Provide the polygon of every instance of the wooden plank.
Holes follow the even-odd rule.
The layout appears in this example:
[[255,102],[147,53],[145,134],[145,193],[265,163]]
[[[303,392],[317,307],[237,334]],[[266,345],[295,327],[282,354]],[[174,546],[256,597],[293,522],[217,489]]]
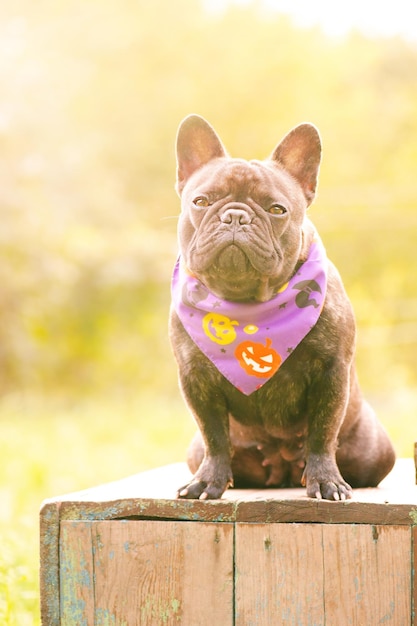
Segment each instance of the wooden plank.
[[399,524],[412,525],[417,515],[417,487],[414,483],[414,464],[412,459],[401,459],[392,473],[382,484],[380,488],[354,490],[353,499],[345,502],[319,501],[305,497],[305,489],[228,490],[220,500],[209,501],[191,500],[178,500],[173,497],[174,485],[182,484],[189,472],[184,464],[174,464],[119,481],[81,492],[46,501],[46,505],[60,502],[60,519],[75,520],[148,519],[165,519],[195,521],[249,521],[254,523],[263,522],[352,523]]
[[410,624],[411,608],[411,570],[410,565],[411,529],[406,526],[343,525],[281,524],[238,524],[236,530],[236,626],[268,626],[275,624],[322,626],[328,624],[359,625],[388,624],[403,626]]
[[40,605],[42,624],[45,626],[59,626],[60,622],[59,579],[59,547],[60,515],[59,511],[60,503],[54,502],[46,504],[41,508],[40,515]]
[[411,529],[403,526],[392,527],[369,525],[324,525],[323,533],[324,588],[326,623],[349,625],[355,626],[359,624],[388,624],[398,626],[405,626],[411,623]]
[[[236,611],[235,622],[236,626],[270,626],[274,624],[317,626],[333,623],[325,620],[323,596],[323,576],[322,529],[320,525],[310,524],[247,524],[237,523],[236,528]],[[338,624],[345,624],[342,619]]]
[[94,626],[95,622],[94,611],[94,571],[92,547],[92,530],[93,522],[61,522],[60,543],[60,587],[59,591],[60,599],[61,626]]
[[[142,499],[169,500],[175,500],[177,488],[188,481],[191,475],[185,463],[175,463],[144,472],[116,481],[104,484],[81,491],[59,496],[45,501],[45,503],[58,502],[70,502],[109,503],[114,501]],[[409,459],[398,459],[391,473],[383,480],[378,488],[362,489],[355,489],[353,499],[363,501],[382,503],[386,501],[397,503],[416,503],[417,488],[415,482],[415,468],[413,460]],[[243,498],[258,500],[263,498],[268,499],[306,499],[305,488],[282,489],[269,488],[267,489],[230,489],[223,494],[226,501],[236,501]]]
[[413,626],[417,626],[417,525],[412,528],[413,544],[412,549],[411,571],[413,587],[412,592],[412,615],[413,619],[412,622]]
[[[182,625],[187,626],[220,624],[224,626],[233,626],[233,524],[145,521],[63,522],[62,524],[62,547],[61,584],[63,600],[63,626],[84,626],[109,624],[136,626]],[[92,586],[86,582],[94,581],[92,598],[91,592]]]
[[237,504],[223,499],[206,501],[200,500],[135,498],[121,500],[97,502],[73,501],[62,501],[60,508],[60,518],[64,520],[97,520],[127,519],[160,520],[167,519],[174,520],[220,522],[233,522],[236,518]]
[[203,501],[197,500],[139,499],[122,500],[107,502],[62,502],[60,508],[60,520],[74,520],[151,519],[218,522],[240,522],[263,523],[289,522],[324,523],[355,523],[397,525],[414,525],[417,517],[417,490],[414,503],[400,504],[350,500],[341,502],[314,499],[303,496],[296,499],[285,499],[285,493],[264,494],[258,499],[254,499],[244,493],[242,500],[230,501],[226,499]]
[[412,525],[417,514],[417,503],[400,505],[394,504],[378,504],[371,502],[359,502],[352,500],[343,502],[309,499],[305,498],[297,500],[269,500],[249,501],[245,500],[239,503],[236,514],[236,521],[256,523],[295,522],[336,524],[351,523],[361,524]]

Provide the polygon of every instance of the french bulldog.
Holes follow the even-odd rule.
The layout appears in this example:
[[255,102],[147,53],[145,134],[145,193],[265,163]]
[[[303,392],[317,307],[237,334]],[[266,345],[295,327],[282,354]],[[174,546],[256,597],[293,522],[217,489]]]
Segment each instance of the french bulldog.
[[170,315],[170,339],[178,366],[181,391],[199,429],[188,452],[188,464],[194,478],[178,490],[177,498],[219,499],[228,487],[268,487],[305,486],[308,497],[342,501],[352,497],[352,487],[377,486],[396,461],[393,447],[384,428],[362,396],[355,371],[355,322],[352,308],[336,267],[329,261],[317,233],[305,212],[315,197],[321,154],[321,139],[316,127],[305,122],[289,132],[265,161],[230,158],[213,127],[200,116],[190,115],[180,125],[177,137],[177,189],[182,205],[178,229],[180,255],[173,275],[173,303]]

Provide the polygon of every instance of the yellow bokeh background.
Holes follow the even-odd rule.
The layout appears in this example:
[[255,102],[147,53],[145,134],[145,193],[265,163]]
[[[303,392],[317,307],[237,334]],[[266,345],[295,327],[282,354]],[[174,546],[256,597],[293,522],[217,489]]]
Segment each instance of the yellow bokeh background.
[[0,528],[7,539],[0,561],[0,609],[2,624],[37,624],[36,515],[41,499],[185,457],[185,447],[194,427],[178,393],[176,371],[167,338],[171,272],[177,255],[176,230],[179,202],[175,192],[175,137],[179,121],[189,113],[201,114],[213,124],[233,157],[266,158],[283,135],[299,122],[310,121],[320,129],[324,148],[318,197],[309,211],[329,254],[339,268],[355,310],[358,326],[358,368],[361,385],[389,432],[400,455],[411,456],[416,433],[417,331],[417,44],[398,37],[370,37],[356,30],[336,39],[328,36],[318,27],[300,28],[287,16],[259,1],[213,3],[223,10],[210,10],[210,2],[183,0],[70,0],[23,0],[0,4],[0,218],[0,415],[2,460]]

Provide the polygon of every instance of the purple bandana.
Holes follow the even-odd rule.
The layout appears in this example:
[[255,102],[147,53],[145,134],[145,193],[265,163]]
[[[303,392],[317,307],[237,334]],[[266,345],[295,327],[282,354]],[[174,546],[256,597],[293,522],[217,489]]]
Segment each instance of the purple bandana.
[[308,258],[293,277],[279,291],[275,297],[264,303],[239,303],[223,300],[212,293],[197,279],[190,275],[178,259],[174,270],[172,284],[172,296],[175,309],[185,329],[196,344],[226,378],[240,391],[249,395],[264,385],[276,372],[283,362],[316,324],[322,309],[326,293],[326,254],[320,239],[315,239],[311,245]]

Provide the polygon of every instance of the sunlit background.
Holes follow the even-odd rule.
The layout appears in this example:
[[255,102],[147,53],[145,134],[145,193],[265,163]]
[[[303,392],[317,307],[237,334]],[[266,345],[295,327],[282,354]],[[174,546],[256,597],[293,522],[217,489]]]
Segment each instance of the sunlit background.
[[37,512],[42,499],[182,459],[194,427],[177,390],[176,370],[166,336],[171,271],[176,255],[176,228],[179,203],[174,191],[175,169],[174,141],[179,121],[191,112],[202,114],[215,126],[233,157],[265,158],[290,127],[307,120],[319,127],[325,147],[318,196],[310,212],[331,257],[338,266],[355,309],[358,325],[358,370],[363,389],[376,408],[400,456],[412,456],[417,406],[417,25],[414,2],[263,1],[189,0],[23,0],[1,3],[0,10],[0,368],[0,456],[0,530],[4,542],[0,554],[0,623],[22,626],[38,624],[37,551]]

